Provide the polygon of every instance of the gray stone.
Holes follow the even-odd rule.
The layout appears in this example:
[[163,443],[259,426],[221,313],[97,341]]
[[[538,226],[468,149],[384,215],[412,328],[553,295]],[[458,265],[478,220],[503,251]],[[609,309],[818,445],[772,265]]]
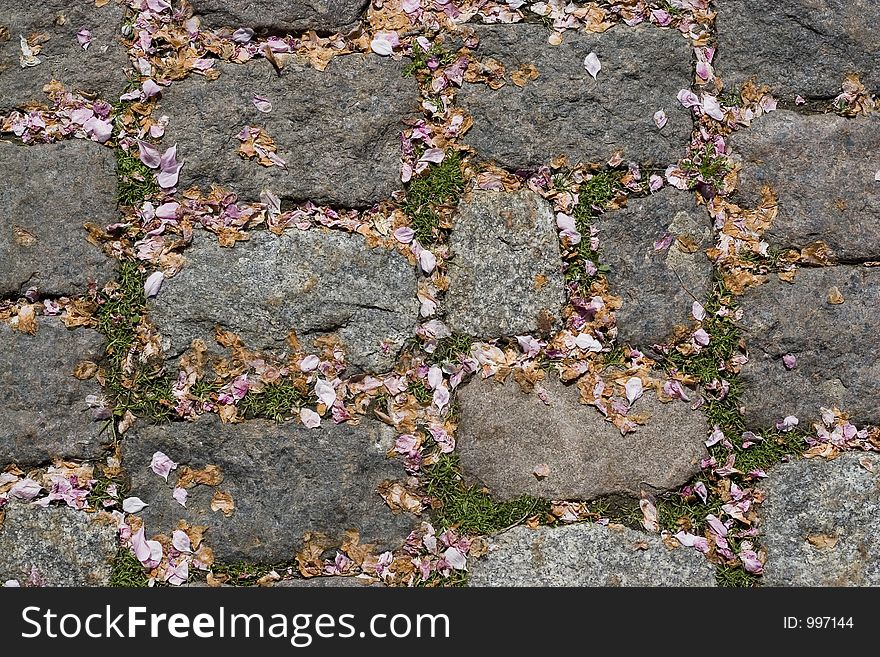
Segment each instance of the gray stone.
[[[112,2],[101,8],[95,7],[95,2],[62,0],[41,0],[37,2],[26,0],[4,0],[0,5],[0,33],[8,32],[6,37],[0,36],[0,113],[29,104],[46,104],[49,100],[41,88],[55,78],[69,90],[94,94],[110,102],[117,100],[126,82],[125,69],[129,64],[126,50],[122,44],[120,31],[125,8],[121,3]],[[38,34],[49,36],[37,57],[42,61],[39,65],[22,68],[19,61],[21,53],[20,36],[27,38]],[[83,50],[76,35],[82,28],[90,29],[92,40],[87,50]]]
[[610,528],[588,523],[553,528],[541,527],[534,530],[521,526],[493,538],[488,556],[470,562],[469,585],[477,587],[673,587],[715,587],[714,568],[698,551],[688,548],[668,549],[658,537],[621,527]]
[[195,337],[213,345],[214,325],[219,325],[241,336],[247,347],[269,352],[284,351],[287,337],[292,329],[307,349],[312,339],[332,333],[338,336],[347,347],[347,362],[355,367],[373,371],[390,369],[401,346],[413,333],[418,315],[415,270],[400,253],[379,248],[368,248],[362,236],[319,229],[286,232],[280,237],[268,232],[253,232],[249,241],[238,242],[233,249],[219,247],[216,237],[197,232],[193,246],[185,252],[187,263],[179,274],[166,280],[158,296],[150,304],[150,316],[162,335],[165,354],[176,357],[188,348]]
[[15,297],[22,295],[32,286],[47,296],[78,295],[86,293],[90,281],[102,285],[114,277],[114,261],[106,257],[98,246],[88,243],[83,224],[90,221],[102,226],[112,223],[117,217],[115,197],[116,184],[114,155],[111,150],[85,140],[69,140],[46,145],[23,146],[0,142],[0,170],[4,183],[0,190],[0,296]]
[[449,289],[446,296],[447,323],[452,330],[479,337],[491,337],[544,332],[559,322],[565,298],[561,256],[554,215],[549,204],[533,191],[523,190],[513,193],[477,191],[463,199],[459,206],[450,239],[453,257],[449,264]]
[[[508,168],[535,168],[564,153],[571,163],[584,162],[604,163],[620,148],[626,160],[663,166],[677,161],[685,152],[692,129],[691,115],[676,99],[679,90],[691,84],[691,46],[678,32],[649,26],[615,27],[602,34],[567,33],[561,46],[547,44],[548,30],[541,24],[504,25],[474,26],[481,43],[475,52],[482,59],[492,57],[504,65],[507,78],[523,65],[535,65],[540,75],[521,88],[510,82],[494,92],[485,85],[465,83],[456,101],[473,116],[474,124],[463,139],[481,154]],[[595,81],[584,68],[584,59],[592,51],[599,57],[602,67]],[[669,123],[659,130],[652,116],[662,108],[667,113]]]
[[840,92],[841,83],[846,75],[854,73],[874,92],[880,91],[880,70],[876,65],[875,53],[880,49],[880,33],[875,29],[880,20],[880,6],[873,0],[777,0],[771,3],[761,0],[725,0],[717,4],[718,70],[728,88],[738,88],[750,78],[761,84],[769,84],[774,93],[792,100],[796,94],[813,98],[832,98]]
[[[880,586],[880,459],[879,455],[850,452],[830,462],[817,458],[794,461],[774,468],[765,482],[766,499],[761,506],[760,539],[767,551],[763,582],[769,586]],[[874,471],[865,469],[863,462]]]
[[[741,399],[747,422],[756,428],[766,427],[787,415],[795,415],[802,423],[819,418],[821,407],[836,407],[849,414],[852,422],[880,425],[880,324],[877,313],[880,302],[880,270],[860,267],[838,266],[826,268],[799,270],[792,285],[773,278],[763,285],[748,291],[742,299],[744,335],[749,352],[749,361],[742,369],[743,394]],[[836,287],[845,301],[836,305],[828,302],[829,291]],[[797,358],[796,368],[787,370],[781,358],[788,353]]]
[[101,388],[95,379],[80,381],[72,375],[78,364],[84,361],[99,362],[103,355],[103,337],[94,330],[82,328],[69,331],[57,318],[39,317],[36,336],[16,331],[0,321],[0,418],[0,465],[13,462],[23,466],[48,462],[56,458],[94,458],[102,452],[101,440],[110,437],[100,435],[101,425],[94,420],[85,398],[90,395],[101,396]]
[[[419,108],[415,80],[402,78],[401,63],[376,56],[354,54],[333,58],[323,72],[291,60],[278,76],[268,62],[261,60],[242,65],[219,64],[220,78],[212,83],[197,75],[176,84],[165,93],[156,111],[172,118],[164,142],[179,145],[179,159],[185,162],[180,177],[181,189],[194,184],[206,189],[212,182],[229,188],[245,200],[257,201],[261,190],[268,188],[284,200],[324,203],[349,207],[366,207],[389,197],[393,191],[401,187],[399,170],[401,121]],[[245,160],[238,154],[240,143],[236,136],[246,125],[259,126],[276,142],[278,155],[286,161],[286,168],[261,166],[256,160]],[[267,97],[273,106],[270,113],[259,112],[252,102],[254,93]]]
[[875,116],[848,119],[833,115],[799,115],[789,111],[776,111],[755,121],[751,128],[739,131],[732,137],[731,146],[743,165],[739,180],[737,200],[749,207],[755,207],[759,201],[762,186],[768,185],[778,197],[778,216],[763,236],[773,247],[798,249],[817,241],[824,241],[840,260],[880,259],[880,185],[874,179],[880,164],[877,154],[880,149],[880,120]]
[[357,577],[323,576],[320,577],[288,579],[277,582],[273,586],[284,588],[357,588],[363,587],[380,588],[385,588],[384,584],[374,581],[365,582]]
[[339,31],[343,32],[355,27],[366,9],[369,0],[193,0],[192,5],[207,27],[249,27],[259,31],[290,31],[313,30],[322,33]]
[[[216,416],[207,414],[194,423],[178,423],[140,428],[123,442],[123,463],[131,478],[131,493],[149,504],[139,515],[144,519],[148,534],[170,534],[180,519],[209,528],[205,539],[220,562],[243,560],[266,563],[292,560],[307,531],[320,532],[341,540],[346,529],[358,529],[362,543],[378,543],[381,549],[399,547],[418,519],[415,515],[391,512],[376,490],[383,481],[403,478],[403,468],[385,456],[395,440],[393,429],[367,418],[358,426],[325,421],[320,428],[307,429],[297,421],[283,424],[257,420],[241,424],[222,424]],[[211,464],[218,467],[224,479],[217,487],[198,485],[190,489],[186,509],[171,497],[182,468],[173,471],[166,482],[151,471],[150,464],[154,452],[161,451],[180,464],[198,469]],[[230,517],[210,509],[212,497],[217,490],[231,494],[235,507]]]
[[117,531],[115,523],[107,515],[105,519],[67,507],[40,507],[32,504],[12,503],[0,510],[0,518],[5,514],[5,520],[0,520],[0,581],[15,580],[21,585],[60,586],[108,586],[111,574],[111,562],[117,550]]
[[[683,484],[699,471],[699,460],[707,456],[704,441],[708,430],[703,415],[682,401],[662,403],[648,390],[634,405],[633,414],[649,416],[647,424],[624,436],[593,407],[580,404],[577,386],[565,386],[553,378],[541,382],[550,404],[545,404],[535,393],[524,393],[513,380],[503,384],[475,377],[458,392],[457,401],[460,411],[457,441],[463,472],[468,479],[481,483],[498,499],[510,499],[523,494],[558,500],[584,500],[615,493],[634,495],[671,489]],[[535,467],[545,463],[549,468],[549,475],[539,480],[534,474]]]
[[[629,199],[627,208],[605,213],[595,222],[600,230],[600,259],[611,268],[607,275],[612,293],[622,297],[622,306],[616,313],[619,344],[645,347],[666,342],[677,326],[692,324],[692,306],[695,299],[703,303],[711,282],[712,268],[705,251],[713,245],[711,222],[705,210],[696,206],[692,194],[667,188],[650,197]],[[675,235],[676,239],[668,249],[658,250],[653,246],[667,234]]]

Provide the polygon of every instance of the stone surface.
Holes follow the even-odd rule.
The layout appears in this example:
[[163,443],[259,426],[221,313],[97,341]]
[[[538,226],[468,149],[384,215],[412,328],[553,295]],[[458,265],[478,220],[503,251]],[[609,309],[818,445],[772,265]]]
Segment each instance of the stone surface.
[[643,586],[708,587],[715,586],[714,568],[697,550],[686,548],[668,549],[658,537],[624,528],[610,528],[588,523],[553,528],[543,527],[533,530],[521,525],[490,540],[497,548],[490,550],[487,556],[470,562],[469,586],[518,587],[550,586],[559,587],[618,587]]
[[[127,54],[121,42],[121,28],[125,8],[121,3],[111,2],[100,8],[95,7],[95,3],[85,0],[43,0],[36,2],[25,0],[4,0],[0,5],[0,32],[8,29],[8,39],[0,38],[0,112],[22,107],[30,103],[46,104],[49,100],[41,88],[54,79],[77,92],[95,93],[109,102],[116,101],[126,82],[124,70],[129,64]],[[20,36],[27,38],[39,34],[49,36],[37,57],[42,61],[39,65],[23,68],[18,60],[21,54]],[[84,26],[91,31],[92,40],[88,50],[83,50],[76,35]]]
[[[123,463],[131,478],[131,494],[151,504],[141,512],[149,534],[170,533],[180,518],[209,528],[205,539],[221,562],[244,561],[271,563],[292,559],[307,531],[320,532],[341,540],[346,529],[358,529],[362,543],[378,543],[382,548],[399,547],[419,518],[409,514],[391,512],[375,489],[385,480],[400,480],[405,474],[400,465],[384,456],[396,438],[392,428],[367,419],[360,426],[334,425],[328,420],[319,428],[308,430],[297,421],[283,424],[257,420],[241,424],[223,424],[213,415],[205,415],[195,423],[139,427],[123,443]],[[173,471],[166,482],[151,471],[150,462],[155,451],[162,451],[181,465],[197,469],[211,464],[218,467],[224,480],[216,487],[200,485],[190,488],[186,509],[171,497],[182,468]],[[216,490],[231,494],[235,508],[230,518],[209,507]]]
[[95,516],[66,507],[52,507],[42,508],[35,505],[12,503],[1,509],[0,518],[5,511],[5,519],[0,524],[0,581],[17,580],[21,586],[36,584],[47,586],[109,586],[112,560],[117,550],[117,530],[112,520],[102,521]]
[[322,33],[347,30],[353,28],[364,14],[369,0],[193,0],[192,5],[207,27],[226,27],[237,28],[243,26],[252,28],[258,31],[289,31],[312,30]]
[[[613,28],[601,34],[567,33],[561,46],[547,44],[547,30],[542,24],[474,26],[481,43],[475,52],[482,59],[490,57],[504,64],[508,84],[494,91],[484,85],[465,83],[456,101],[474,117],[474,124],[463,139],[485,157],[493,159],[506,168],[532,168],[546,164],[556,155],[565,154],[571,163],[584,162],[604,163],[620,148],[626,160],[665,166],[678,160],[685,153],[692,127],[691,116],[676,99],[679,90],[691,85],[691,45],[675,31],[646,26]],[[532,64],[540,74],[521,89],[510,81],[510,75],[522,66]],[[585,70],[584,59],[592,51],[599,57],[602,67],[595,81]],[[662,108],[669,118],[662,131],[654,124],[653,115]]]
[[102,449],[101,441],[108,437],[99,435],[102,424],[94,422],[85,398],[90,395],[101,395],[101,388],[95,379],[82,381],[75,378],[72,374],[79,363],[85,361],[98,362],[103,356],[103,336],[90,329],[68,330],[57,318],[38,317],[38,332],[34,336],[13,330],[0,322],[0,449],[0,467],[13,462],[23,466],[47,462],[57,457],[70,458],[90,458],[98,456]]
[[759,84],[768,84],[777,95],[788,96],[791,101],[796,94],[814,98],[832,98],[840,92],[841,83],[847,74],[856,73],[875,94],[880,88],[880,70],[876,65],[875,54],[880,48],[880,33],[875,29],[880,20],[880,5],[874,0],[777,0],[771,3],[761,0],[725,0],[717,4],[718,70],[728,89],[738,88],[751,77]]
[[380,248],[369,249],[361,236],[319,229],[305,231],[287,231],[280,238],[269,232],[252,232],[250,241],[238,242],[233,249],[219,247],[215,236],[197,233],[192,247],[184,252],[187,262],[181,272],[165,282],[158,296],[150,304],[150,315],[162,335],[166,355],[176,356],[189,348],[193,339],[199,338],[213,345],[214,326],[218,324],[240,336],[249,348],[267,351],[284,351],[288,334],[292,329],[307,350],[315,337],[335,333],[347,347],[347,362],[355,367],[375,371],[390,369],[403,342],[413,334],[418,314],[415,270],[401,254]]
[[[634,404],[633,413],[651,416],[646,425],[624,436],[593,407],[579,404],[579,390],[549,378],[541,383],[550,402],[547,406],[535,393],[524,393],[513,380],[501,385],[491,379],[483,380],[475,377],[457,393],[460,415],[457,440],[463,472],[467,478],[485,485],[496,498],[507,499],[526,494],[552,499],[584,500],[615,493],[638,495],[642,489],[648,492],[669,489],[685,483],[698,472],[700,459],[707,456],[704,442],[707,432],[704,416],[684,402],[661,403],[648,391]],[[547,464],[551,473],[540,481],[532,472],[538,464]]]
[[447,323],[452,330],[479,337],[490,337],[545,332],[560,319],[565,297],[561,258],[554,215],[549,204],[537,194],[527,189],[513,193],[477,191],[460,203],[449,241],[453,255],[449,265],[449,289],[446,296]]
[[90,280],[102,285],[114,277],[114,262],[105,256],[99,247],[88,243],[84,223],[92,221],[102,227],[117,220],[115,162],[112,151],[93,142],[74,139],[47,145],[21,146],[10,143],[0,143],[0,170],[4,183],[0,189],[0,297],[18,297],[34,286],[42,294],[53,296],[85,294]]
[[[747,422],[754,428],[766,427],[787,415],[795,415],[803,422],[818,419],[821,407],[837,407],[850,414],[851,420],[858,424],[880,424],[880,320],[876,311],[880,304],[880,270],[854,266],[838,266],[818,269],[803,268],[798,271],[793,284],[784,283],[773,277],[765,284],[746,292],[742,300],[744,336],[751,360],[742,369],[743,394],[741,399]],[[837,305],[828,302],[829,291],[835,286],[845,301]],[[787,370],[781,358],[789,353],[797,357],[796,369]]]
[[[395,189],[401,188],[399,169],[401,120],[418,110],[416,81],[402,77],[402,64],[386,58],[356,54],[333,58],[324,72],[290,61],[279,76],[264,59],[245,64],[219,64],[220,78],[212,83],[196,75],[169,88],[156,111],[172,118],[164,142],[179,145],[178,158],[185,163],[180,176],[180,188],[196,185],[206,189],[213,182],[230,188],[246,200],[258,200],[261,189],[268,188],[284,200],[310,201],[348,207],[367,207],[390,196]],[[276,142],[278,155],[286,161],[286,168],[261,166],[256,160],[244,160],[238,153],[240,142],[236,137],[246,125],[259,126]],[[258,112],[253,103],[253,94],[263,95],[273,104],[271,113]]]
[[873,178],[880,167],[880,118],[873,116],[848,119],[832,115],[799,115],[789,111],[776,111],[753,122],[752,127],[735,133],[731,141],[733,152],[744,164],[739,176],[738,201],[754,208],[759,201],[761,188],[768,184],[778,197],[778,215],[763,237],[776,248],[800,248],[819,240],[825,242],[840,260],[880,259],[880,184]]
[[[678,325],[692,325],[692,307],[694,300],[704,301],[711,282],[712,267],[705,250],[713,245],[711,222],[707,212],[695,205],[692,194],[667,188],[651,197],[629,199],[627,207],[604,214],[595,222],[600,231],[600,260],[611,268],[607,275],[612,294],[621,296],[623,305],[616,313],[619,343],[645,348],[666,342]],[[670,233],[677,237],[668,249],[658,251],[653,244]]]
[[[880,458],[877,454],[847,453],[831,462],[820,459],[800,460],[777,466],[763,483],[767,496],[761,507],[760,539],[768,551],[763,580],[767,586],[880,586]],[[873,468],[873,473],[863,466],[862,461]]]

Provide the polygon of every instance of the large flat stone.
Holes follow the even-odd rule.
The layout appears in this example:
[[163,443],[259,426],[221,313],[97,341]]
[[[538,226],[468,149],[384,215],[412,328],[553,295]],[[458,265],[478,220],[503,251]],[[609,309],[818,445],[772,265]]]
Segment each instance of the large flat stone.
[[345,31],[354,27],[366,10],[368,0],[194,0],[191,4],[207,27],[249,27],[259,31],[289,31],[314,30],[320,33],[339,31]]
[[550,325],[559,321],[565,300],[561,258],[554,215],[549,204],[533,191],[524,190],[514,193],[477,191],[460,202],[450,239],[453,258],[449,264],[449,289],[446,296],[447,323],[452,330],[480,337],[491,337],[546,332]]
[[[571,163],[584,162],[605,163],[619,148],[627,160],[666,166],[678,160],[686,150],[692,127],[691,116],[676,99],[679,90],[691,85],[691,45],[676,32],[647,26],[615,27],[602,34],[567,33],[561,46],[548,45],[546,28],[540,24],[474,26],[481,43],[475,52],[482,59],[492,57],[506,68],[507,84],[494,92],[485,85],[465,83],[456,100],[473,116],[474,124],[463,139],[481,154],[508,168],[532,168],[548,163],[556,155],[565,154]],[[540,75],[520,89],[508,77],[523,65],[534,65]],[[597,55],[603,67],[595,81],[584,68],[584,59],[591,51]],[[652,116],[662,108],[669,118],[662,131],[656,127]]]
[[45,145],[23,146],[0,142],[0,170],[4,183],[0,189],[0,296],[19,296],[32,287],[49,296],[85,294],[91,281],[102,285],[114,277],[114,263],[98,247],[87,242],[87,233],[83,228],[84,222],[93,222],[101,226],[113,223],[117,217],[115,195],[116,190],[115,161],[112,151],[95,143],[82,140],[70,140]]
[[13,503],[3,508],[6,518],[0,524],[0,581],[15,580],[21,585],[62,586],[109,586],[111,562],[117,550],[116,525],[112,522],[101,522],[93,515],[66,507],[41,507],[29,504]]
[[767,184],[778,197],[778,215],[763,237],[774,247],[799,249],[815,241],[824,241],[840,260],[880,259],[880,185],[874,178],[880,167],[880,120],[875,116],[848,119],[833,115],[799,115],[789,111],[777,111],[756,120],[751,128],[738,131],[732,138],[731,146],[743,165],[738,184],[738,201],[754,208],[759,201],[761,188]]
[[594,524],[586,523],[553,528],[541,527],[534,530],[521,526],[493,538],[491,542],[494,546],[485,557],[469,562],[469,585],[480,587],[629,587],[636,586],[659,587],[715,587],[714,568],[697,550],[683,548],[668,549],[658,537],[624,528],[609,528]]
[[[346,529],[358,529],[362,543],[377,543],[383,548],[400,547],[417,520],[416,515],[392,513],[375,489],[385,480],[396,480],[405,475],[400,465],[385,456],[396,436],[390,428],[371,420],[363,420],[360,426],[334,425],[328,420],[318,429],[308,429],[297,423],[277,424],[262,420],[239,424],[222,424],[214,415],[205,415],[195,423],[178,423],[140,428],[123,442],[123,462],[131,480],[131,493],[150,504],[141,512],[148,534],[170,534],[180,519],[209,528],[205,539],[220,562],[243,560],[266,563],[291,560],[307,532],[321,532],[341,540]],[[153,453],[161,451],[181,465],[197,469],[211,464],[218,467],[224,480],[216,487],[200,485],[190,488],[186,509],[171,497],[182,468],[172,471],[167,483],[149,469]],[[231,494],[235,508],[229,517],[209,507],[216,489]]]
[[215,237],[198,232],[191,248],[184,252],[187,262],[181,272],[165,282],[158,296],[150,304],[150,315],[162,335],[166,355],[176,356],[188,349],[195,337],[213,345],[214,325],[220,325],[242,337],[247,347],[272,352],[286,349],[286,339],[292,329],[307,349],[314,338],[332,333],[338,336],[347,347],[347,362],[356,367],[373,371],[390,369],[401,346],[414,330],[418,314],[415,270],[400,253],[379,248],[369,249],[361,236],[317,229],[306,231],[286,231],[280,238],[268,232],[253,232],[249,241],[238,242],[234,249],[220,248]]
[[875,94],[880,88],[880,70],[876,65],[876,53],[880,48],[880,33],[875,29],[880,20],[880,6],[873,0],[777,0],[771,3],[760,0],[725,0],[717,4],[718,69],[728,88],[740,87],[750,77],[760,84],[768,84],[776,94],[793,98],[796,94],[816,98],[832,98],[839,93],[842,80],[847,74],[856,73]]
[[[707,431],[704,416],[684,402],[659,403],[652,392],[647,392],[633,406],[633,414],[651,416],[646,425],[624,436],[593,407],[580,404],[578,388],[550,379],[541,382],[550,403],[546,405],[535,393],[525,393],[513,380],[503,384],[475,377],[459,391],[457,398],[460,414],[457,440],[464,476],[486,486],[495,498],[508,499],[525,494],[551,499],[584,500],[615,493],[638,495],[642,489],[648,492],[674,488],[685,483],[699,471],[699,460],[707,455],[704,443]],[[549,475],[539,480],[534,474],[535,467],[545,463],[549,468]]]
[[[8,38],[0,41],[0,113],[32,103],[47,103],[48,98],[41,88],[54,79],[75,91],[95,94],[111,102],[117,98],[126,83],[125,68],[130,64],[120,34],[125,7],[121,3],[111,2],[100,8],[85,0],[43,0],[36,2],[25,0],[5,0],[0,5],[0,28],[8,29]],[[21,53],[20,36],[27,38],[40,34],[48,37],[37,57],[42,61],[39,65],[22,68],[19,61]],[[83,50],[76,35],[83,28],[90,30],[92,40],[87,50]]]
[[[705,250],[713,245],[711,222],[705,210],[696,206],[692,194],[667,188],[652,196],[630,199],[625,208],[605,213],[595,222],[600,230],[600,260],[611,268],[607,275],[613,293],[622,297],[622,307],[616,311],[618,343],[643,347],[666,342],[678,325],[691,325],[693,300],[704,301],[711,282],[712,267]],[[668,249],[658,250],[654,244],[668,234],[676,235]]]
[[[763,580],[768,586],[880,586],[880,458],[877,454],[847,453],[830,462],[820,459],[800,460],[777,466],[764,483],[766,498],[761,507],[760,539],[768,551]],[[863,462],[874,470],[868,471]]]
[[72,375],[79,363],[84,361],[99,362],[103,355],[103,336],[90,329],[68,330],[57,318],[39,317],[37,335],[21,333],[0,322],[0,449],[0,466],[13,462],[23,466],[47,462],[57,458],[94,458],[102,452],[101,440],[109,440],[109,436],[100,436],[101,424],[94,421],[85,398],[90,395],[101,395],[101,388],[95,379],[81,381]]
[[[220,78],[212,83],[195,75],[166,91],[157,111],[172,118],[164,142],[179,145],[179,159],[184,162],[179,186],[221,184],[238,193],[244,199],[257,201],[261,190],[267,188],[285,200],[317,202],[349,207],[367,207],[390,196],[393,191],[401,187],[399,171],[401,120],[419,108],[415,80],[402,78],[402,64],[381,57],[356,54],[333,58],[324,72],[290,61],[279,76],[264,59],[245,64],[219,64]],[[255,159],[245,160],[238,153],[240,142],[235,136],[247,125],[262,127],[277,145],[277,153],[286,163],[286,168],[261,166]],[[254,93],[266,97],[273,105],[270,113],[258,112],[253,103]]]
[[[742,401],[747,422],[757,428],[769,426],[786,415],[795,415],[802,421],[818,419],[821,407],[837,407],[848,414],[855,423],[880,424],[880,320],[876,311],[880,305],[880,270],[854,266],[837,266],[818,269],[799,269],[792,285],[773,279],[765,284],[748,291],[742,299],[744,335],[749,353],[749,361],[742,369],[743,390]],[[829,291],[836,287],[843,297],[843,304],[828,303]],[[781,358],[788,353],[797,358],[796,368],[788,371]]]

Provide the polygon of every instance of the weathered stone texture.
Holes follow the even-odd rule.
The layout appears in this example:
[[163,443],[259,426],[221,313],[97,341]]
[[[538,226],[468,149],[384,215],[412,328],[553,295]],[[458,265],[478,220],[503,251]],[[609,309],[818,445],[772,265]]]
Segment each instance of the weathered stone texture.
[[[390,428],[367,419],[358,426],[326,422],[319,428],[309,430],[297,422],[278,424],[266,421],[253,421],[242,424],[222,424],[214,415],[205,415],[195,423],[180,423],[139,428],[123,442],[123,463],[131,479],[131,493],[150,504],[139,515],[144,518],[147,534],[170,533],[179,519],[209,527],[205,540],[221,562],[244,560],[266,563],[290,560],[302,545],[304,534],[313,530],[341,540],[346,529],[358,529],[362,542],[396,549],[417,521],[416,515],[391,512],[376,490],[383,481],[400,479],[404,473],[398,463],[385,457],[396,436]],[[183,467],[171,472],[167,483],[151,471],[150,464],[154,452],[161,451],[181,465],[197,469],[209,465],[218,466],[223,478],[217,487],[200,485],[190,488],[186,509],[171,497]],[[217,490],[230,494],[236,507],[229,518],[209,507]]]
[[347,348],[347,363],[362,369],[374,371],[390,369],[403,342],[413,334],[418,315],[415,270],[400,253],[379,248],[368,248],[362,236],[318,229],[286,232],[280,237],[268,232],[253,232],[249,241],[240,242],[232,249],[220,247],[213,236],[197,233],[193,246],[185,252],[187,262],[180,273],[165,281],[159,295],[150,303],[150,315],[162,335],[165,353],[175,357],[190,347],[192,340],[197,338],[214,345],[214,325],[219,325],[240,336],[248,348],[276,352],[284,351],[291,330],[308,350],[313,339],[330,333],[337,335]]
[[80,381],[72,375],[79,363],[85,361],[98,362],[103,356],[103,338],[98,332],[84,328],[69,330],[56,318],[39,317],[37,335],[21,333],[0,322],[0,427],[0,466],[14,462],[22,466],[47,462],[57,457],[70,458],[93,458],[101,453],[101,441],[109,438],[100,436],[101,425],[93,420],[86,399],[89,395],[101,396],[101,387],[95,379]]
[[875,28],[880,22],[880,5],[874,0],[777,0],[769,3],[763,0],[726,0],[717,3],[718,69],[728,89],[737,88],[752,77],[758,84],[768,84],[775,94],[793,98],[796,94],[816,98],[832,98],[839,93],[842,80],[848,74],[856,74],[874,92],[880,91],[880,71],[876,64],[876,54],[880,48],[880,32]]
[[[465,83],[456,100],[474,117],[474,125],[463,138],[481,154],[508,168],[532,168],[548,163],[556,155],[566,155],[570,163],[585,162],[605,163],[619,149],[626,160],[664,165],[677,161],[686,151],[692,127],[690,113],[675,99],[680,89],[691,85],[691,45],[675,31],[646,26],[617,26],[601,34],[567,33],[561,46],[548,45],[546,28],[539,24],[473,26],[481,42],[475,52],[481,59],[492,58],[504,65],[508,84],[495,91],[484,85]],[[520,89],[509,77],[523,65],[534,65],[540,74]],[[595,81],[584,68],[584,59],[591,51],[598,55],[602,68]],[[663,108],[669,122],[659,130],[652,117]]]
[[[347,207],[367,207],[390,196],[393,191],[402,187],[399,170],[401,121],[418,110],[417,83],[402,76],[402,64],[383,57],[355,54],[333,58],[324,72],[290,60],[279,76],[264,59],[245,64],[219,64],[220,78],[212,82],[195,76],[176,84],[166,92],[156,111],[172,118],[164,141],[179,144],[179,159],[185,162],[180,179],[181,189],[194,184],[206,189],[212,182],[228,187],[247,200],[258,201],[261,190],[268,188],[284,200],[309,201]],[[277,143],[277,153],[286,163],[286,167],[266,167],[238,155],[240,141],[235,137],[248,125],[261,127]],[[253,104],[254,93],[266,97],[273,105],[270,113],[261,113]]]
[[768,551],[763,581],[768,586],[880,586],[880,458],[875,454],[847,453],[832,461],[820,459],[800,460],[778,466],[764,483],[766,498],[761,507],[760,539]]
[[698,551],[687,548],[668,549],[658,537],[624,528],[610,528],[588,523],[553,528],[541,527],[535,530],[520,526],[492,539],[495,549],[491,548],[487,556],[470,562],[469,586],[531,587],[536,586],[575,587],[618,587],[641,586],[710,587],[715,585],[714,568]]
[[339,31],[343,32],[354,27],[363,15],[368,4],[367,0],[193,0],[192,5],[207,27],[249,27],[258,31],[295,31],[314,30],[320,33]]
[[[705,210],[696,206],[691,194],[666,189],[650,197],[630,199],[626,208],[603,214],[596,223],[600,230],[600,260],[611,268],[607,275],[612,293],[622,297],[623,306],[616,311],[618,343],[645,348],[666,342],[677,326],[690,326],[692,322],[692,307],[694,300],[704,302],[711,281],[712,267],[705,250],[713,245],[710,219]],[[668,248],[658,250],[654,244],[669,234],[675,235],[675,239]]]
[[101,285],[113,278],[114,263],[102,253],[100,247],[88,243],[84,223],[93,222],[101,226],[113,223],[117,217],[115,195],[116,188],[115,163],[112,151],[97,144],[81,140],[69,140],[47,145],[21,146],[10,143],[0,143],[0,173],[4,181],[0,189],[0,298],[21,296],[31,287],[48,296],[77,295],[86,293],[90,280]]
[[[848,413],[854,423],[880,424],[880,321],[876,310],[880,307],[880,270],[862,267],[838,266],[818,269],[801,268],[792,285],[773,278],[763,285],[748,291],[742,299],[744,335],[749,352],[749,361],[742,369],[743,394],[741,402],[745,409],[746,420],[756,428],[769,426],[786,415],[794,415],[803,422],[818,419],[821,407],[837,407]],[[795,369],[788,370],[781,359],[786,354],[793,354],[797,360]],[[829,294],[835,298],[832,288],[837,288],[844,301],[839,304],[829,303]]]
[[[646,425],[624,436],[593,407],[580,404],[578,389],[549,379],[541,382],[550,403],[546,405],[535,393],[525,393],[512,380],[502,385],[476,377],[459,391],[457,398],[460,414],[457,442],[464,476],[486,486],[495,498],[508,499],[524,494],[553,499],[585,500],[614,493],[638,495],[642,489],[648,492],[670,489],[683,484],[699,470],[699,460],[707,455],[703,442],[707,434],[704,416],[681,402],[660,403],[650,391],[635,403],[632,413],[650,416]],[[533,470],[542,463],[549,467],[549,475],[542,479],[536,477]]]
[[460,203],[450,240],[453,257],[449,264],[449,289],[446,296],[447,323],[452,330],[479,337],[489,337],[546,332],[553,324],[558,324],[565,299],[562,265],[554,215],[549,204],[533,191],[525,190],[513,193],[477,191]]
[[737,201],[748,207],[755,207],[759,202],[762,187],[769,186],[778,199],[778,215],[763,237],[774,247],[799,249],[817,241],[823,241],[838,258],[844,260],[880,259],[880,185],[874,178],[880,167],[880,119],[874,116],[849,119],[833,115],[803,115],[780,110],[755,120],[750,128],[738,131],[732,138],[731,147],[743,165],[739,178]]
[[[0,40],[0,113],[32,103],[45,104],[49,100],[41,88],[54,79],[77,92],[94,93],[110,102],[117,99],[126,82],[125,69],[128,65],[128,58],[120,34],[125,9],[122,3],[111,2],[99,9],[89,0],[42,0],[35,2],[24,0],[4,0],[0,5],[0,31],[8,30],[8,38]],[[48,36],[37,56],[42,63],[35,66],[21,67],[19,59],[21,53],[20,35],[28,39],[38,35]],[[76,35],[84,27],[91,31],[91,42],[87,50],[83,50]]]
[[109,586],[111,562],[117,550],[116,526],[112,519],[101,520],[92,515],[66,507],[52,507],[44,508],[29,504],[13,503],[3,508],[5,518],[0,525],[0,582],[15,580],[21,585],[60,586]]

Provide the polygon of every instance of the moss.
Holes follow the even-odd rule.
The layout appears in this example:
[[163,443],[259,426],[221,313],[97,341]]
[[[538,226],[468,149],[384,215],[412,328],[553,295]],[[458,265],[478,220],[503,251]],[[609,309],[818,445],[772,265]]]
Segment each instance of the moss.
[[464,181],[461,166],[461,158],[456,151],[448,151],[440,164],[430,166],[424,175],[410,181],[407,187],[406,201],[403,209],[409,218],[416,237],[421,244],[428,245],[438,242],[441,238],[440,216],[437,210],[439,206],[457,204],[464,189]]
[[433,43],[427,52],[420,47],[413,45],[410,57],[411,61],[404,68],[402,73],[403,77],[411,77],[423,72],[430,72],[429,62],[433,60],[441,67],[449,66],[455,59],[455,54],[447,50],[440,43]]
[[111,569],[110,586],[121,588],[143,588],[148,586],[149,580],[141,564],[133,554],[126,548],[120,547],[113,559]]
[[526,495],[504,502],[497,502],[485,491],[475,486],[467,486],[462,480],[458,453],[440,454],[437,463],[425,468],[423,474],[425,493],[439,502],[439,507],[435,511],[435,521],[440,528],[454,527],[462,533],[480,535],[490,534],[517,525],[534,516],[549,516],[550,503],[545,500]]

